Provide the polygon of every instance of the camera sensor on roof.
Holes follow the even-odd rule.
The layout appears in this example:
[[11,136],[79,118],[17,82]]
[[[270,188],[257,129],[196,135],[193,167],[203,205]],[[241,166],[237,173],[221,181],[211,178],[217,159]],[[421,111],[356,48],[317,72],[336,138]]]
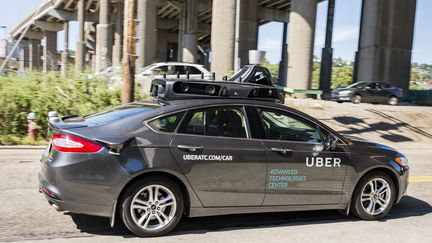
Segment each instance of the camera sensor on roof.
[[169,100],[181,99],[214,98],[226,98],[249,99],[256,99],[274,102],[281,102],[281,97],[280,92],[276,87],[249,83],[230,82],[195,80],[163,80],[157,79],[152,81],[151,92],[152,96],[162,99]]

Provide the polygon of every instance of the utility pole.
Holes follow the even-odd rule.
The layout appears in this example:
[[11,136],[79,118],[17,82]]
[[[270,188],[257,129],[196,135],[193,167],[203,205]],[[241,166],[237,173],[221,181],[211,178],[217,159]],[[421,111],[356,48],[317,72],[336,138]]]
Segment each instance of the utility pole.
[[122,104],[133,102],[134,98],[135,72],[136,50],[136,23],[137,15],[136,10],[137,4],[137,0],[125,0],[125,21],[124,38],[123,69],[123,84],[122,89],[121,100]]

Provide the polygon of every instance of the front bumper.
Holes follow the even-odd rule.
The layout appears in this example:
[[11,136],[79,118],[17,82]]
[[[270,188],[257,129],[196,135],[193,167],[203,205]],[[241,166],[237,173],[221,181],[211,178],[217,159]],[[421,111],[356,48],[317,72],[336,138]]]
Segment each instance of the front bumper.
[[407,190],[409,183],[409,168],[408,166],[404,166],[396,165],[398,166],[393,165],[393,167],[396,167],[398,172],[399,185],[398,198],[396,199],[396,203],[397,203],[407,194]]
[[346,94],[332,93],[331,96],[331,100],[336,101],[349,101],[351,100],[351,96],[350,94]]

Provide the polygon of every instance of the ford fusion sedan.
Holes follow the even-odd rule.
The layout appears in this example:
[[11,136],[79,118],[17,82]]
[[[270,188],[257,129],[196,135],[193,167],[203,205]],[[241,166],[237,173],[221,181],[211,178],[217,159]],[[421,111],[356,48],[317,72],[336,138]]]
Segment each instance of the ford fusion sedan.
[[54,112],[49,115],[51,141],[43,156],[39,178],[39,189],[54,208],[75,213],[101,216],[109,218],[112,226],[118,220],[122,220],[128,229],[136,235],[145,237],[163,235],[174,229],[183,217],[197,217],[214,215],[332,209],[352,214],[362,219],[373,220],[385,217],[391,209],[406,193],[409,168],[407,158],[391,147],[342,135],[309,115],[269,100],[263,97],[277,97],[271,87],[252,84],[236,84],[229,82],[184,81],[180,80],[170,81],[160,80],[152,87],[152,93],[159,98],[140,103],[133,103],[88,116],[81,117],[75,116],[58,117]]
[[403,91],[402,89],[388,83],[372,82],[358,82],[349,86],[335,89],[331,94],[331,99],[335,101],[339,102],[352,101],[355,105],[363,102],[372,103],[383,103],[391,105],[397,105],[403,97]]

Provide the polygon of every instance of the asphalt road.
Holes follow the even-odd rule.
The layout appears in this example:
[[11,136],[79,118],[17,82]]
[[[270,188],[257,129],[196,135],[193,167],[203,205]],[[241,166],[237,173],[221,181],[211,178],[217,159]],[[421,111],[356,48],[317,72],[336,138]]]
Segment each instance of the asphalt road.
[[432,242],[432,165],[430,161],[432,153],[432,148],[402,150],[410,160],[411,176],[408,194],[391,212],[386,219],[379,221],[362,221],[350,216],[346,217],[332,211],[277,213],[264,214],[236,215],[186,219],[182,221],[175,231],[167,236],[149,239],[142,239],[134,237],[121,224],[113,229],[109,227],[108,219],[102,218],[61,212],[57,212],[49,206],[37,189],[37,175],[40,165],[39,160],[43,150],[17,149],[0,149],[0,241],[51,242],[151,242],[285,242],[356,242],[360,241],[367,242]]

